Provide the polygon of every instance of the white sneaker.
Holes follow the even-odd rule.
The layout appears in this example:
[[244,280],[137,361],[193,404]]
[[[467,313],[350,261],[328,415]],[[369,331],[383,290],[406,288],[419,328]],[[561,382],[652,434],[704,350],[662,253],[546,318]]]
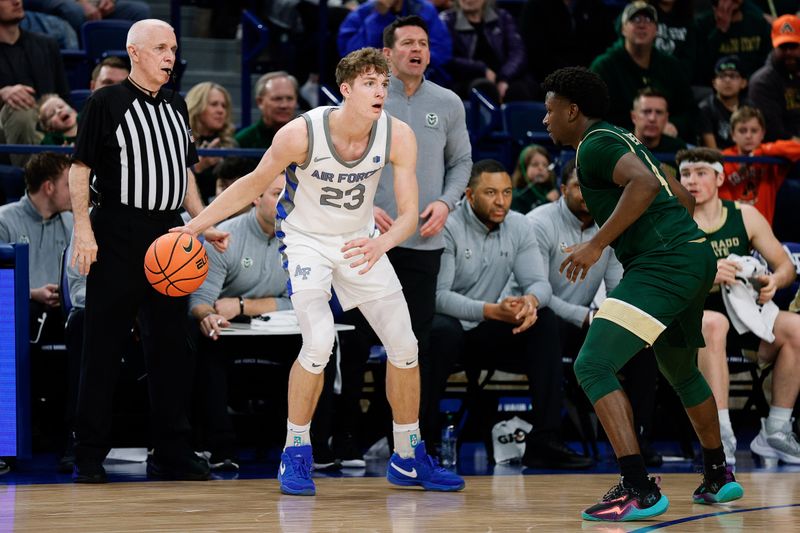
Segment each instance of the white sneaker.
[[792,422],[788,421],[777,431],[768,434],[766,427],[766,419],[762,417],[761,422],[762,426],[760,431],[756,438],[751,442],[750,447],[752,452],[764,458],[780,459],[786,463],[795,464],[800,464],[800,443],[798,443],[797,436],[792,430]]
[[726,460],[728,466],[735,467],[736,459],[735,453],[737,448],[737,441],[735,435],[732,431],[721,431],[721,438]]
[[797,439],[797,435],[792,430],[792,421],[786,421],[780,429],[767,435],[767,442],[773,449],[779,458],[786,463],[795,464],[800,464],[800,444]]

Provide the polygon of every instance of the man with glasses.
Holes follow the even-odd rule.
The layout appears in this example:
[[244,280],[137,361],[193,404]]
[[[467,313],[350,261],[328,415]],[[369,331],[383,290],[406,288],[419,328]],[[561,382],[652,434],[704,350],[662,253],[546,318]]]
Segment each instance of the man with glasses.
[[611,99],[607,116],[609,121],[629,130],[633,130],[630,112],[631,103],[638,92],[646,86],[650,86],[662,93],[670,103],[672,121],[683,139],[693,139],[696,107],[693,98],[689,82],[679,61],[655,49],[654,44],[657,34],[657,16],[655,8],[642,0],[636,0],[625,7],[620,18],[622,39],[611,46],[591,64],[590,69],[600,75],[608,86]]
[[773,49],[764,66],[754,73],[750,81],[749,97],[755,105],[764,115],[766,126],[765,141],[769,142],[781,139],[800,138],[800,105],[797,100],[800,95],[800,79],[797,75],[800,70],[800,19],[795,15],[783,15],[773,22],[771,36]]
[[748,81],[743,72],[738,55],[728,55],[719,59],[715,65],[712,85],[714,92],[710,94],[699,103],[699,144],[706,147],[720,149],[730,148],[734,144],[731,134],[730,120],[732,113],[743,106],[756,107],[749,99],[743,97],[743,91],[748,87]]

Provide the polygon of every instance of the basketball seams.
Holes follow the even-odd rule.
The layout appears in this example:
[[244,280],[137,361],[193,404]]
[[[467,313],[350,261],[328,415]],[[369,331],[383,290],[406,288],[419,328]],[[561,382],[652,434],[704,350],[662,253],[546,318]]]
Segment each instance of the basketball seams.
[[[144,266],[146,277],[154,289],[168,296],[182,296],[190,294],[203,282],[208,273],[207,262],[207,254],[204,246],[192,236],[187,234],[180,234],[170,243],[166,242],[171,234],[167,234],[159,237],[152,243],[146,255],[146,260]],[[177,246],[181,243],[183,235],[187,235],[189,239],[197,245],[195,253],[181,264],[171,268],[173,260],[179,260],[180,254],[176,254]],[[175,279],[171,277],[179,273],[191,263],[196,262],[199,256],[203,256],[206,265],[205,269],[197,269],[197,275]],[[180,286],[200,279],[200,283],[188,290]],[[164,258],[168,247],[169,249],[168,257]]]

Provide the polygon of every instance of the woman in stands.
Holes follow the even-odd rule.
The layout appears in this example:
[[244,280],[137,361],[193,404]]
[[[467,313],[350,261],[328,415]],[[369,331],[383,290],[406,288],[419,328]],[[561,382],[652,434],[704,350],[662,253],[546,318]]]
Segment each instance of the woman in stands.
[[[196,144],[198,148],[229,148],[238,146],[233,136],[235,129],[231,116],[231,98],[229,92],[222,86],[216,83],[208,81],[199,83],[190,89],[186,96],[190,125]],[[221,161],[220,157],[201,156],[198,162],[192,168],[202,197],[206,203],[215,193],[216,180],[212,170]]]

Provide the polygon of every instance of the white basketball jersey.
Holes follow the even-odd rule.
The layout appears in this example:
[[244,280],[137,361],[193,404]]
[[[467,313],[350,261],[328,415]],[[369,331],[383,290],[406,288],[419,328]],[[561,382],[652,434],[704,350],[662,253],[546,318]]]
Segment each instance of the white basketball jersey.
[[373,125],[368,144],[364,154],[359,160],[349,162],[342,160],[335,150],[330,136],[329,117],[334,107],[318,107],[301,115],[306,121],[308,132],[308,157],[302,164],[293,165],[286,169],[286,186],[279,202],[277,211],[278,225],[282,219],[297,229],[320,234],[338,234],[349,233],[374,226],[373,203],[380,178],[381,171],[388,161],[391,135],[390,127],[391,119],[385,110]]

